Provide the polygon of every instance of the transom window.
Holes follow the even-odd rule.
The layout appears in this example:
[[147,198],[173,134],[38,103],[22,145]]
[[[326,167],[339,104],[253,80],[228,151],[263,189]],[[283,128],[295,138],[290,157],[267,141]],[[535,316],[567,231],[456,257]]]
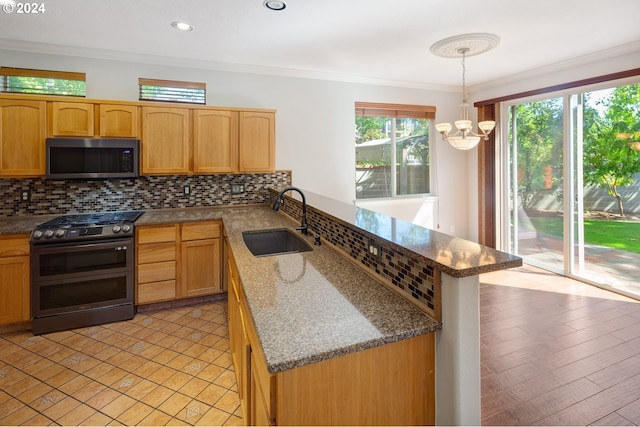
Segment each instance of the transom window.
[[139,78],[139,100],[201,104],[206,104],[206,83],[163,80]]
[[0,83],[1,91],[7,93],[23,93],[47,95],[58,95],[86,97],[86,77],[85,73],[71,72],[66,72],[4,67],[0,67]]
[[425,106],[356,102],[355,108],[356,192],[356,199],[385,198],[430,193],[430,130],[431,122],[435,117],[435,107]]

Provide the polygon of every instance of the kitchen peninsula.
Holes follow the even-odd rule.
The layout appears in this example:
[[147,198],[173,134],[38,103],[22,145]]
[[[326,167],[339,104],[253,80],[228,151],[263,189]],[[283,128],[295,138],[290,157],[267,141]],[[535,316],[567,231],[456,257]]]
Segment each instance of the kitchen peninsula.
[[[478,274],[520,266],[521,258],[467,241],[403,222],[387,216],[305,191],[308,205],[309,244],[313,246],[313,235],[318,234],[324,244],[309,252],[271,257],[254,258],[244,243],[241,232],[286,227],[293,229],[301,221],[302,203],[286,195],[282,214],[271,211],[269,206],[239,208],[148,212],[139,220],[140,225],[176,221],[222,219],[228,242],[262,349],[268,372],[274,374],[413,337],[435,332],[436,373],[435,377],[435,423],[443,425],[480,424],[480,382],[478,288]],[[368,253],[371,245],[381,251],[376,255]],[[271,199],[275,200],[278,191],[271,189]]]

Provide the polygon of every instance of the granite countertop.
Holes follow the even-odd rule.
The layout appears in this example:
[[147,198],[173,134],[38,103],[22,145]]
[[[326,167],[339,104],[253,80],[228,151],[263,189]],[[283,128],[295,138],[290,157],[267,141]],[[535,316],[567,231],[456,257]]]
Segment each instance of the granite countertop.
[[312,236],[303,236],[314,250],[308,252],[262,257],[254,257],[243,242],[242,231],[288,228],[294,230],[298,224],[285,215],[273,212],[268,205],[259,206],[147,212],[136,222],[137,226],[175,222],[220,219],[224,221],[226,231],[249,307],[266,360],[268,371],[274,373],[434,331],[441,326],[412,304],[374,279],[326,245],[314,246]]

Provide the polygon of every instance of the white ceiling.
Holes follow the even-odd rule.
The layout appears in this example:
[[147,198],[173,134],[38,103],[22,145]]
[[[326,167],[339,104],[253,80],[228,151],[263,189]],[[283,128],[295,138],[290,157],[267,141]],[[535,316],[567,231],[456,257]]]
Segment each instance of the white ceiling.
[[[467,59],[467,82],[469,86],[479,85],[538,69],[547,69],[569,61],[573,64],[608,56],[613,52],[640,52],[640,0],[286,0],[286,10],[276,12],[264,8],[261,0],[35,0],[45,6],[45,13],[35,14],[0,13],[0,48],[128,60],[219,69],[389,84],[412,87],[461,86],[461,60],[436,57],[429,52],[430,45],[441,39],[464,33],[489,32],[498,35],[501,40],[496,49]],[[178,32],[169,23],[179,20],[186,21],[195,28],[190,32]],[[0,56],[0,66],[17,66],[3,63]]]

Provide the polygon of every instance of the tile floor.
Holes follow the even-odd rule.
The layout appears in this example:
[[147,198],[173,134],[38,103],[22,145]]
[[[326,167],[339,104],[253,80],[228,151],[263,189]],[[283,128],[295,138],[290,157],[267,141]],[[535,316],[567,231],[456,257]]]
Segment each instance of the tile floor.
[[[29,332],[0,335],[0,425],[242,425],[229,344],[224,301],[199,305],[138,314],[132,321],[80,329],[34,337]],[[640,303],[636,301],[531,267],[525,267],[481,275],[482,425],[640,425]]]
[[634,300],[529,266],[482,275],[480,288],[482,387],[482,425],[640,425],[640,301]]
[[225,305],[222,301],[199,305],[138,314],[130,321],[48,334],[35,337],[29,332],[0,335],[0,425],[242,425],[239,402],[229,346]]

